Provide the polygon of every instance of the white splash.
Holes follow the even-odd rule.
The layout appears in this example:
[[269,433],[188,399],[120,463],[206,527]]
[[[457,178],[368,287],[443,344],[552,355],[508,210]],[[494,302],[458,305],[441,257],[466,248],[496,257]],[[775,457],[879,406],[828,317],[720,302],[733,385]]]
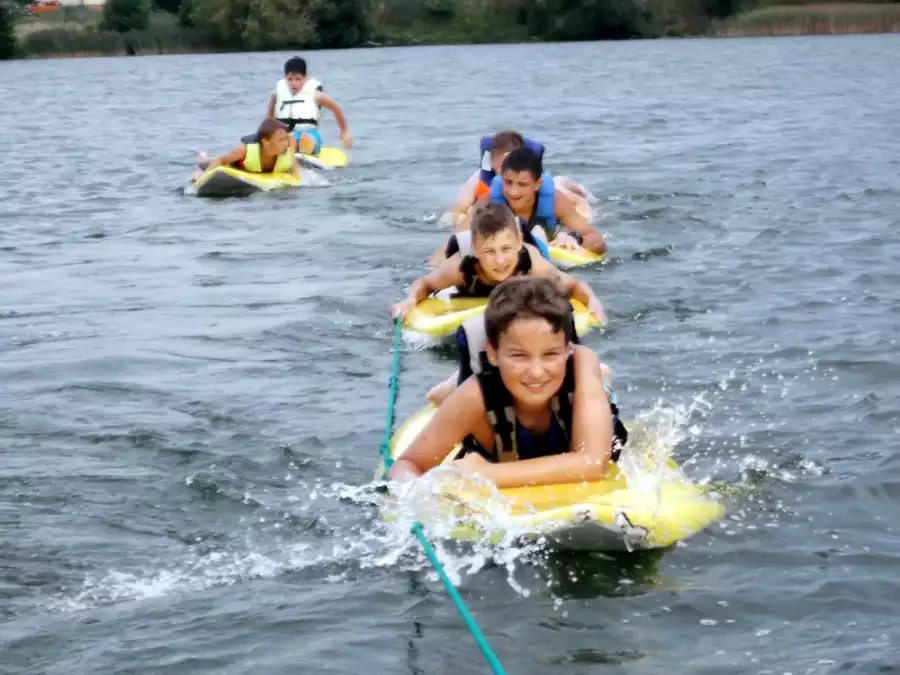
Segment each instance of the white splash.
[[[426,572],[434,582],[438,578],[410,529],[415,522],[427,523],[426,534],[451,581],[455,584],[491,565],[505,570],[509,586],[524,597],[531,591],[514,576],[541,558],[546,550],[546,542],[512,516],[509,504],[492,482],[452,467],[440,467],[419,480],[391,484],[386,495],[375,490],[382,484],[356,485],[291,482],[290,494],[277,501],[271,495],[244,495],[265,512],[242,521],[246,538],[233,540],[210,551],[207,543],[198,542],[165,559],[134,569],[114,569],[89,575],[75,591],[65,590],[41,603],[50,612],[65,612],[130,601],[144,601],[274,577],[301,569],[321,568],[324,583],[337,583],[362,570],[383,569]],[[630,440],[619,464],[630,487],[658,495],[662,480],[684,480],[682,473],[668,464],[674,446],[697,431],[688,425],[694,411],[704,407],[701,399],[684,409],[659,406],[629,421]],[[288,545],[283,539],[292,518],[323,515],[328,522],[324,533],[297,534]],[[461,529],[472,537],[457,541]]]

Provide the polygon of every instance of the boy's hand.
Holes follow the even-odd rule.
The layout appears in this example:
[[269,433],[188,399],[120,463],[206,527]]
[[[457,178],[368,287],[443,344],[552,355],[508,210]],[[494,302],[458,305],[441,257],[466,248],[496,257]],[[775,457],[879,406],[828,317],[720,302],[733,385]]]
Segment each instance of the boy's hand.
[[415,298],[410,298],[408,297],[402,301],[393,305],[391,308],[391,315],[393,319],[401,318],[414,308],[416,304]]
[[353,144],[353,137],[349,129],[347,129],[341,133],[341,140],[345,148],[348,149],[352,148]]
[[603,306],[597,298],[593,298],[590,302],[588,308],[600,321],[603,325],[607,323],[607,318]]
[[477,453],[468,453],[463,458],[451,461],[452,466],[473,473],[481,473],[486,466],[490,463]]
[[573,236],[565,232],[561,232],[553,239],[552,244],[561,248],[575,250],[580,250],[583,248]]

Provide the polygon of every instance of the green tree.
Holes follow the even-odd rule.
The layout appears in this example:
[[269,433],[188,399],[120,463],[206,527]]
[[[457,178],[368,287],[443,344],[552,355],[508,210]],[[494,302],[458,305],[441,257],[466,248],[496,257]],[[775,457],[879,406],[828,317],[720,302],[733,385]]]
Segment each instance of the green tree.
[[0,0],[0,59],[10,59],[15,56],[16,50],[15,28],[10,8]]
[[102,28],[119,32],[126,32],[132,30],[144,30],[148,27],[151,9],[149,0],[107,0],[103,8],[103,21]]
[[367,0],[310,0],[311,17],[315,27],[318,45],[327,48],[339,48],[359,46],[367,41],[371,35],[371,25],[369,20],[370,8]]
[[153,6],[158,9],[172,14],[179,15],[181,11],[182,4],[182,0],[153,0]]
[[233,49],[255,49],[259,50],[309,46],[316,43],[315,23],[311,18],[310,0],[185,0],[190,9],[182,14],[181,21],[183,25],[192,25],[205,35],[213,44]]
[[647,14],[632,0],[535,0],[530,15],[532,34],[542,39],[563,41],[573,40],[624,39],[652,35],[654,31]]
[[198,29],[215,45],[232,48],[241,48],[245,26],[248,18],[250,4],[248,0],[190,0],[188,22]]
[[425,0],[424,6],[428,17],[436,22],[447,21],[453,18],[456,13],[456,5],[455,0]]
[[308,0],[257,0],[250,6],[242,38],[244,47],[250,49],[273,49],[291,47],[305,47],[315,43],[316,33],[310,17],[310,8]]
[[707,15],[717,18],[724,18],[737,13],[745,9],[752,9],[756,3],[744,0],[704,0],[704,9]]
[[190,28],[195,26],[194,25],[191,13],[191,0],[182,0],[180,4],[178,16],[179,21],[179,25]]

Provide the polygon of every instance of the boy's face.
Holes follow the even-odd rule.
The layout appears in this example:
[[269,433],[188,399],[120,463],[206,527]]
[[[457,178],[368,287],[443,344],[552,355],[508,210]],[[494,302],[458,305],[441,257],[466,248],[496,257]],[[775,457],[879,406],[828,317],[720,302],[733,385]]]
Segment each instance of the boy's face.
[[306,79],[305,75],[298,73],[287,73],[285,78],[293,94],[299,93]]
[[551,325],[543,318],[523,317],[515,319],[500,336],[497,349],[488,343],[487,353],[490,363],[498,368],[503,382],[517,404],[527,408],[538,408],[546,405],[550,399],[562,386],[565,377],[566,365],[571,346],[566,343],[564,330],[553,332]]
[[532,205],[541,186],[543,180],[539,177],[535,177],[530,171],[515,172],[508,170],[501,173],[503,194],[509,204],[515,211]]
[[505,280],[511,276],[517,265],[520,250],[522,246],[522,236],[516,224],[511,220],[510,226],[489,237],[482,237],[473,233],[472,243],[473,253],[480,265],[483,274],[488,282],[496,284]]
[[290,145],[288,132],[283,129],[278,129],[267,139],[261,139],[261,145],[270,153],[276,155],[284,154],[288,149]]

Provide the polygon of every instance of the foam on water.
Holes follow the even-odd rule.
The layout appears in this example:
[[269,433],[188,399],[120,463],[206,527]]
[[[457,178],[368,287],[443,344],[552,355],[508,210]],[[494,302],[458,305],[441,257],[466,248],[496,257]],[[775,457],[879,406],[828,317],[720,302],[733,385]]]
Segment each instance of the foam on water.
[[[427,523],[427,532],[450,579],[459,586],[468,577],[488,567],[504,568],[509,586],[524,597],[532,592],[515,577],[522,568],[539,562],[548,546],[511,516],[508,502],[489,480],[444,465],[418,480],[392,483],[387,494],[376,489],[381,483],[359,486],[331,484],[296,485],[296,493],[277,503],[271,494],[244,493],[242,500],[264,511],[248,521],[244,541],[219,544],[198,539],[182,553],[142,569],[111,568],[105,572],[89,574],[76,590],[64,589],[40,603],[50,612],[78,611],[122,602],[151,600],[178,594],[185,594],[311,569],[329,583],[341,581],[349,574],[378,569],[426,572],[435,583],[438,579],[410,530],[414,522]],[[632,425],[633,435],[621,465],[629,483],[651,495],[657,493],[660,481],[682,478],[667,465],[674,443],[683,436],[684,413],[660,406],[639,417]],[[340,522],[329,522],[324,541],[299,532],[290,542],[292,522],[296,517],[318,512],[331,512],[342,505],[346,518]],[[462,542],[450,541],[453,534],[462,524],[485,535],[480,539]],[[460,493],[470,498],[464,504],[459,500]]]
[[445,338],[430,336],[425,334],[412,331],[404,331],[402,335],[402,340],[405,347],[413,351],[421,351],[439,346],[450,338]]
[[[306,570],[332,583],[369,569],[424,572],[436,583],[437,577],[410,530],[413,523],[422,522],[450,579],[458,585],[488,566],[505,570],[507,583],[516,593],[526,596],[532,592],[517,576],[524,569],[545,564],[549,546],[511,515],[509,504],[490,481],[443,465],[419,480],[391,484],[387,493],[377,489],[385,484],[354,485],[320,481],[309,483],[283,476],[293,486],[289,495],[250,489],[239,494],[240,501],[262,511],[240,519],[247,531],[243,539],[222,543],[199,540],[174,557],[136,569],[116,568],[89,574],[75,590],[63,589],[41,604],[50,612],[82,610],[126,601],[142,601]],[[626,419],[630,437],[618,465],[629,487],[661,505],[660,488],[664,481],[684,481],[707,485],[713,498],[727,493],[730,513],[712,529],[729,537],[762,527],[778,527],[791,510],[782,500],[771,500],[765,484],[772,479],[789,483],[824,472],[822,464],[800,455],[776,458],[727,451],[707,443],[706,419],[725,405],[728,392],[764,394],[757,415],[765,413],[766,400],[782,401],[794,380],[821,376],[814,364],[791,379],[755,364],[737,365],[711,387],[676,405],[661,399]],[[461,524],[484,535],[477,540],[458,542],[451,537]],[[742,434],[734,440],[737,450],[745,445]],[[184,482],[190,487],[196,479],[190,474]],[[680,469],[671,462],[678,451]],[[308,532],[296,531],[300,521]],[[331,513],[326,521],[319,515]]]

